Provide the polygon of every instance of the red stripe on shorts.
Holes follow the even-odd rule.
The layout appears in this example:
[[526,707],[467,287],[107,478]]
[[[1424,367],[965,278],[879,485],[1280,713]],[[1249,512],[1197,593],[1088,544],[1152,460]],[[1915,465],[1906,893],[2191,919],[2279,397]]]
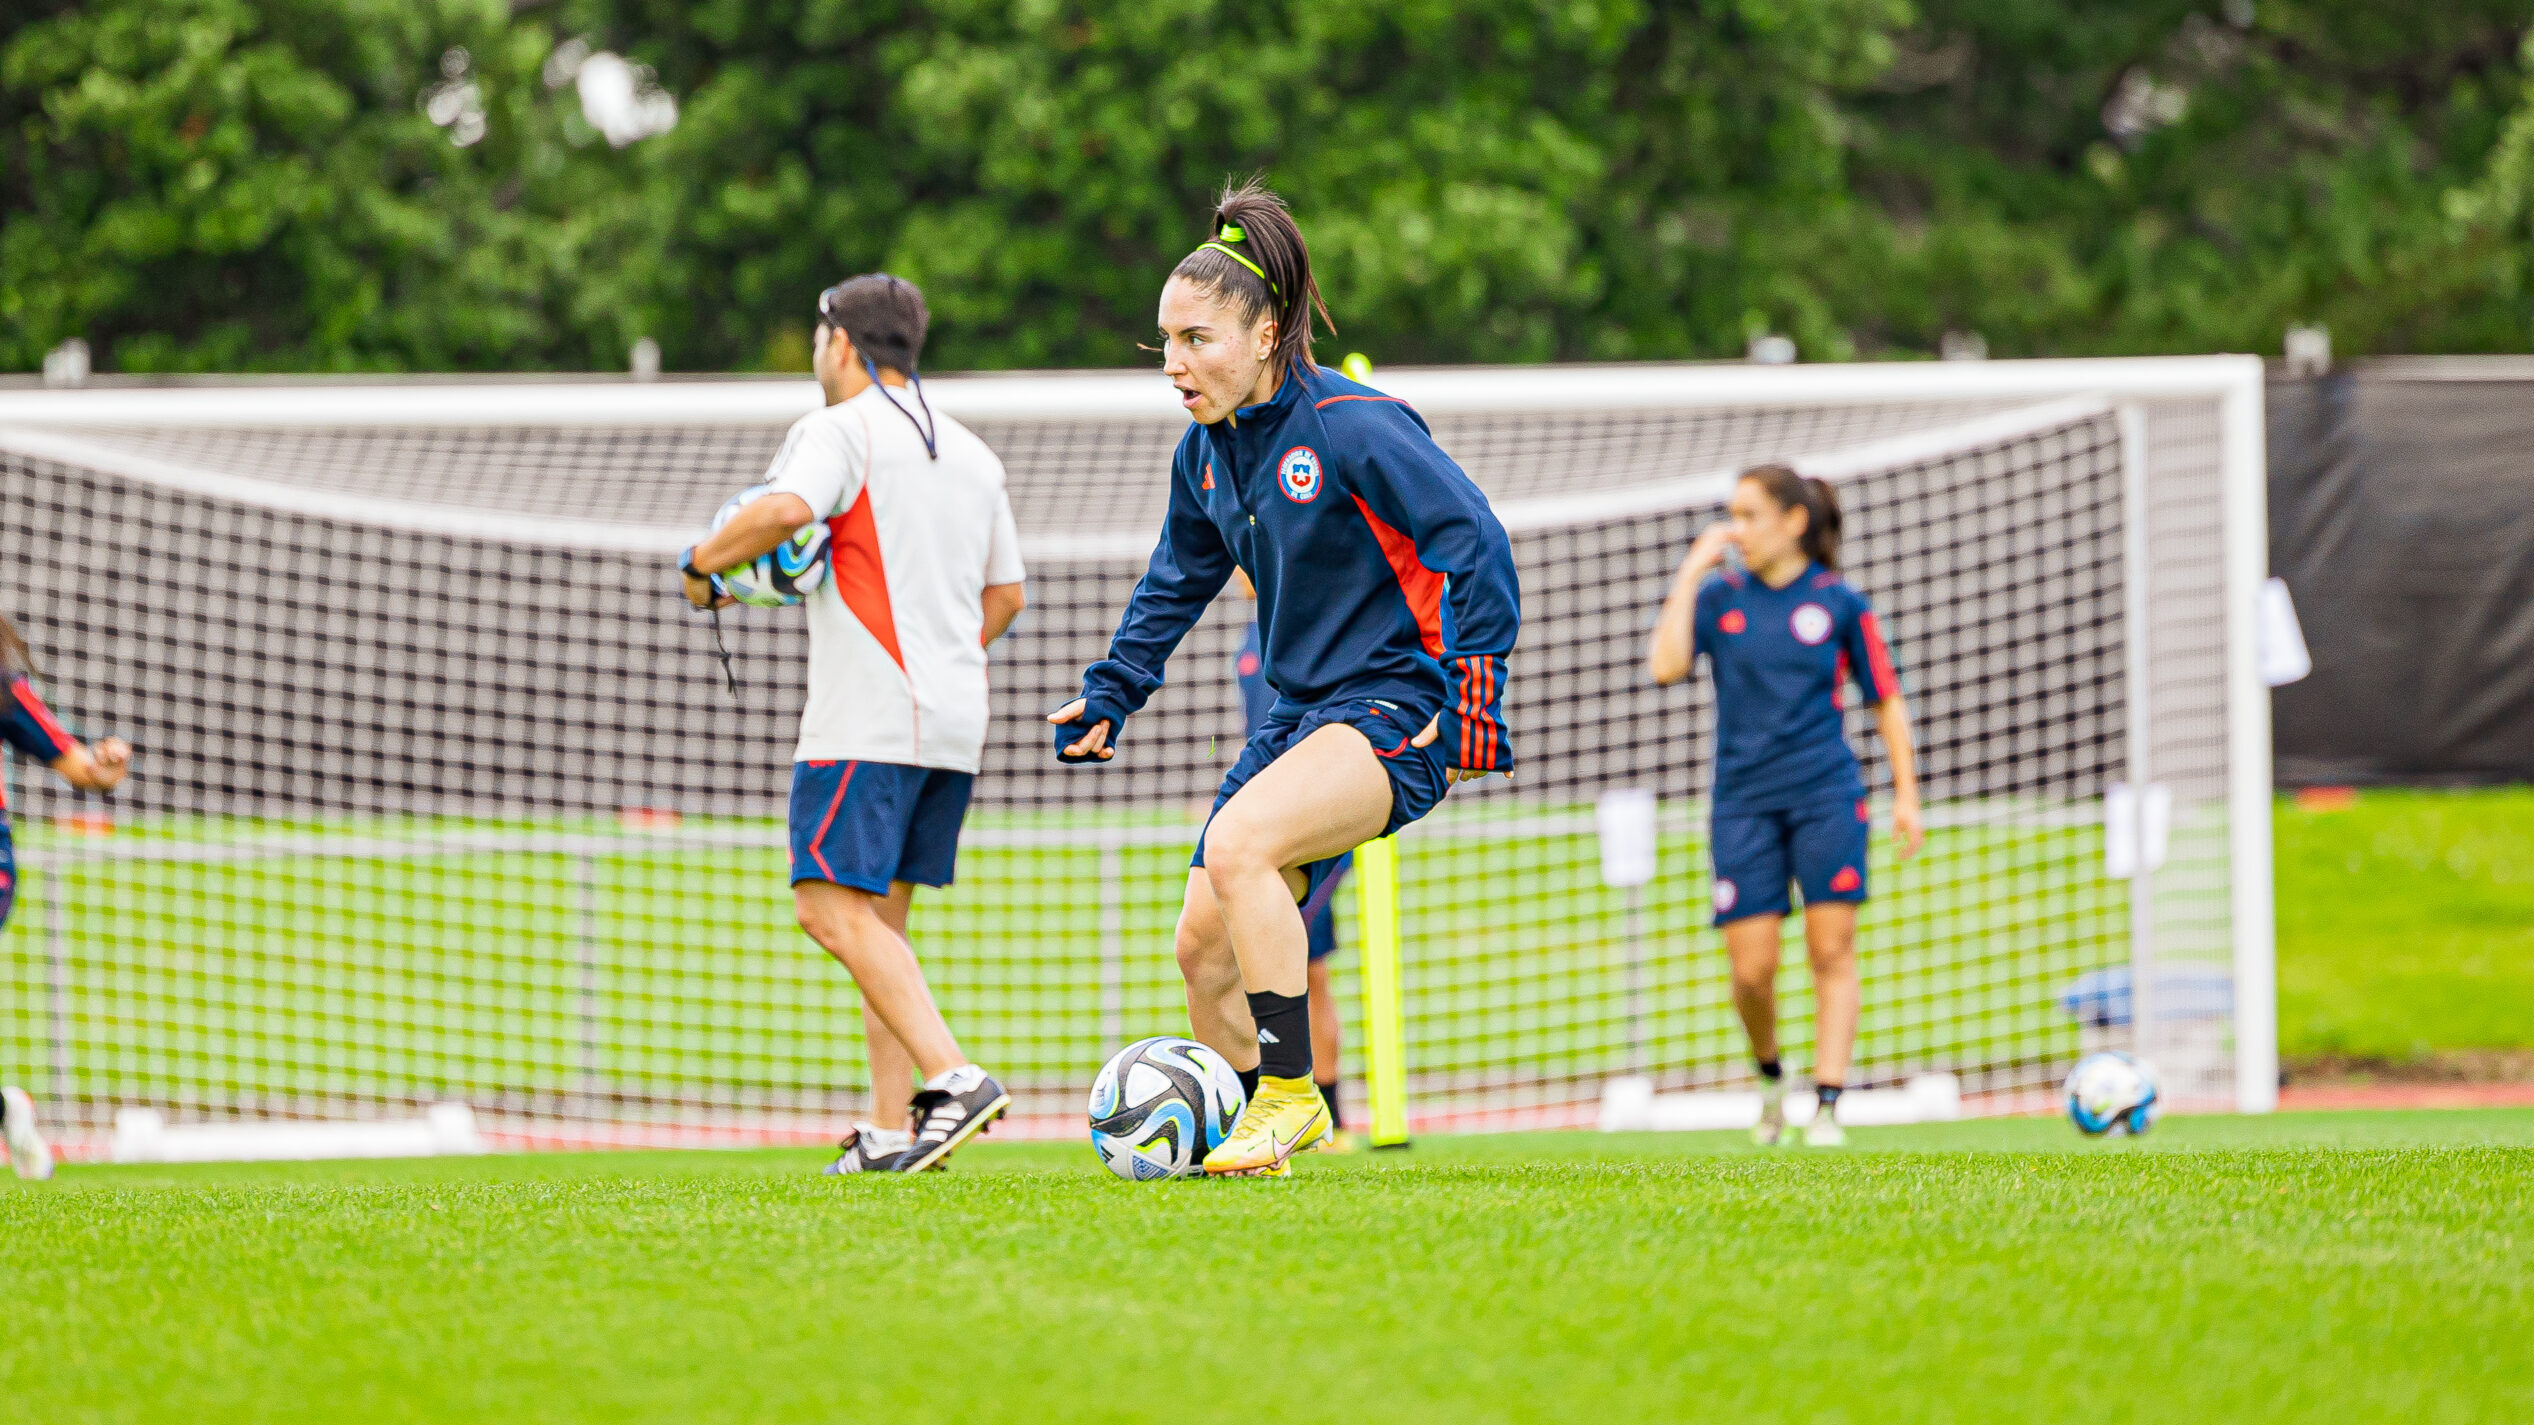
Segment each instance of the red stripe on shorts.
[[820,850],[820,844],[830,829],[848,789],[858,764],[849,761],[831,803],[810,844],[812,858],[827,877],[833,882],[834,874]]

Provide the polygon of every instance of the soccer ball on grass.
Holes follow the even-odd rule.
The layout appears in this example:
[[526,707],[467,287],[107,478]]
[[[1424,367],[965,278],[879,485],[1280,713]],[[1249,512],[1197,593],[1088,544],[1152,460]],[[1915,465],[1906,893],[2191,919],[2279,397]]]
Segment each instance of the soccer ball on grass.
[[2106,1051],[2089,1054],[2079,1061],[2066,1080],[2065,1094],[2070,1120],[2087,1135],[2101,1135],[2108,1132],[2145,1133],[2161,1112],[2156,1081],[2151,1068],[2126,1053]]
[[1187,1038],[1156,1036],[1137,1041],[1118,1052],[1100,1071],[1089,1097],[1089,1125],[1092,1144],[1103,1165],[1120,1178],[1136,1182],[1176,1178],[1197,1171],[1204,1155],[1226,1139],[1246,1102],[1239,1074],[1214,1050]]
[[[799,529],[787,540],[749,564],[711,576],[715,590],[753,607],[793,606],[825,584],[829,570],[829,530],[825,523],[815,520]],[[714,518],[712,528],[718,532],[744,506],[772,492],[769,485],[755,485],[726,500]]]

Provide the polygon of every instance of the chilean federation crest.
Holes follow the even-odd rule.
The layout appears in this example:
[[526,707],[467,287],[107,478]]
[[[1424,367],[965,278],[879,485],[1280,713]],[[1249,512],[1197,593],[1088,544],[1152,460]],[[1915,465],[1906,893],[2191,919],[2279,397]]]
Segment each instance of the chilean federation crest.
[[1791,617],[1791,631],[1797,640],[1806,645],[1819,645],[1827,639],[1831,631],[1833,620],[1829,611],[1820,604],[1808,602],[1795,609]]
[[1277,471],[1280,485],[1287,497],[1298,503],[1308,503],[1315,499],[1322,486],[1322,473],[1317,453],[1308,446],[1297,446],[1287,451],[1279,460]]

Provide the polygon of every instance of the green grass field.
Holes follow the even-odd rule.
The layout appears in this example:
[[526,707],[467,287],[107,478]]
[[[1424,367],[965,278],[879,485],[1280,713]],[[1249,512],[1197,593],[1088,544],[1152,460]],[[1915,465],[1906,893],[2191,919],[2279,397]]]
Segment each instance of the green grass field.
[[2282,1055],[2292,1060],[2323,1054],[2410,1062],[2456,1051],[2534,1050],[2534,787],[2463,791],[2366,790],[2345,810],[2311,811],[2283,802],[2275,817],[2280,1039]]
[[2172,1119],[2138,1143],[2085,1143],[2055,1120],[2002,1120],[1858,1132],[1848,1154],[1760,1153],[1728,1136],[1541,1135],[1428,1141],[1405,1153],[1305,1159],[1293,1181],[1127,1185],[1101,1175],[1082,1145],[978,1146],[946,1176],[820,1180],[812,1153],[574,1155],[360,1164],[65,1169],[54,1184],[0,1190],[0,1415],[32,1421],[1324,1421],[2520,1421],[2534,1417],[2534,1111]]

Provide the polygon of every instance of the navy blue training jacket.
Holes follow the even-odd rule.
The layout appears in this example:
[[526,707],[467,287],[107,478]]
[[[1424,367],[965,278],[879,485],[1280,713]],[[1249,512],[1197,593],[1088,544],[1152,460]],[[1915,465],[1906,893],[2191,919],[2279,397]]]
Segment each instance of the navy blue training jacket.
[[1112,720],[1112,741],[1163,681],[1162,666],[1238,565],[1256,585],[1266,676],[1283,708],[1301,709],[1357,698],[1388,699],[1410,714],[1414,728],[1442,712],[1440,734],[1455,767],[1509,771],[1514,761],[1499,716],[1505,664],[1520,621],[1519,587],[1508,538],[1475,483],[1437,446],[1421,416],[1397,399],[1317,367],[1282,383],[1276,396],[1215,425],[1192,425],[1176,450],[1165,528],[1105,658],[1085,672],[1086,715],[1057,734],[1059,750],[1098,720]]

